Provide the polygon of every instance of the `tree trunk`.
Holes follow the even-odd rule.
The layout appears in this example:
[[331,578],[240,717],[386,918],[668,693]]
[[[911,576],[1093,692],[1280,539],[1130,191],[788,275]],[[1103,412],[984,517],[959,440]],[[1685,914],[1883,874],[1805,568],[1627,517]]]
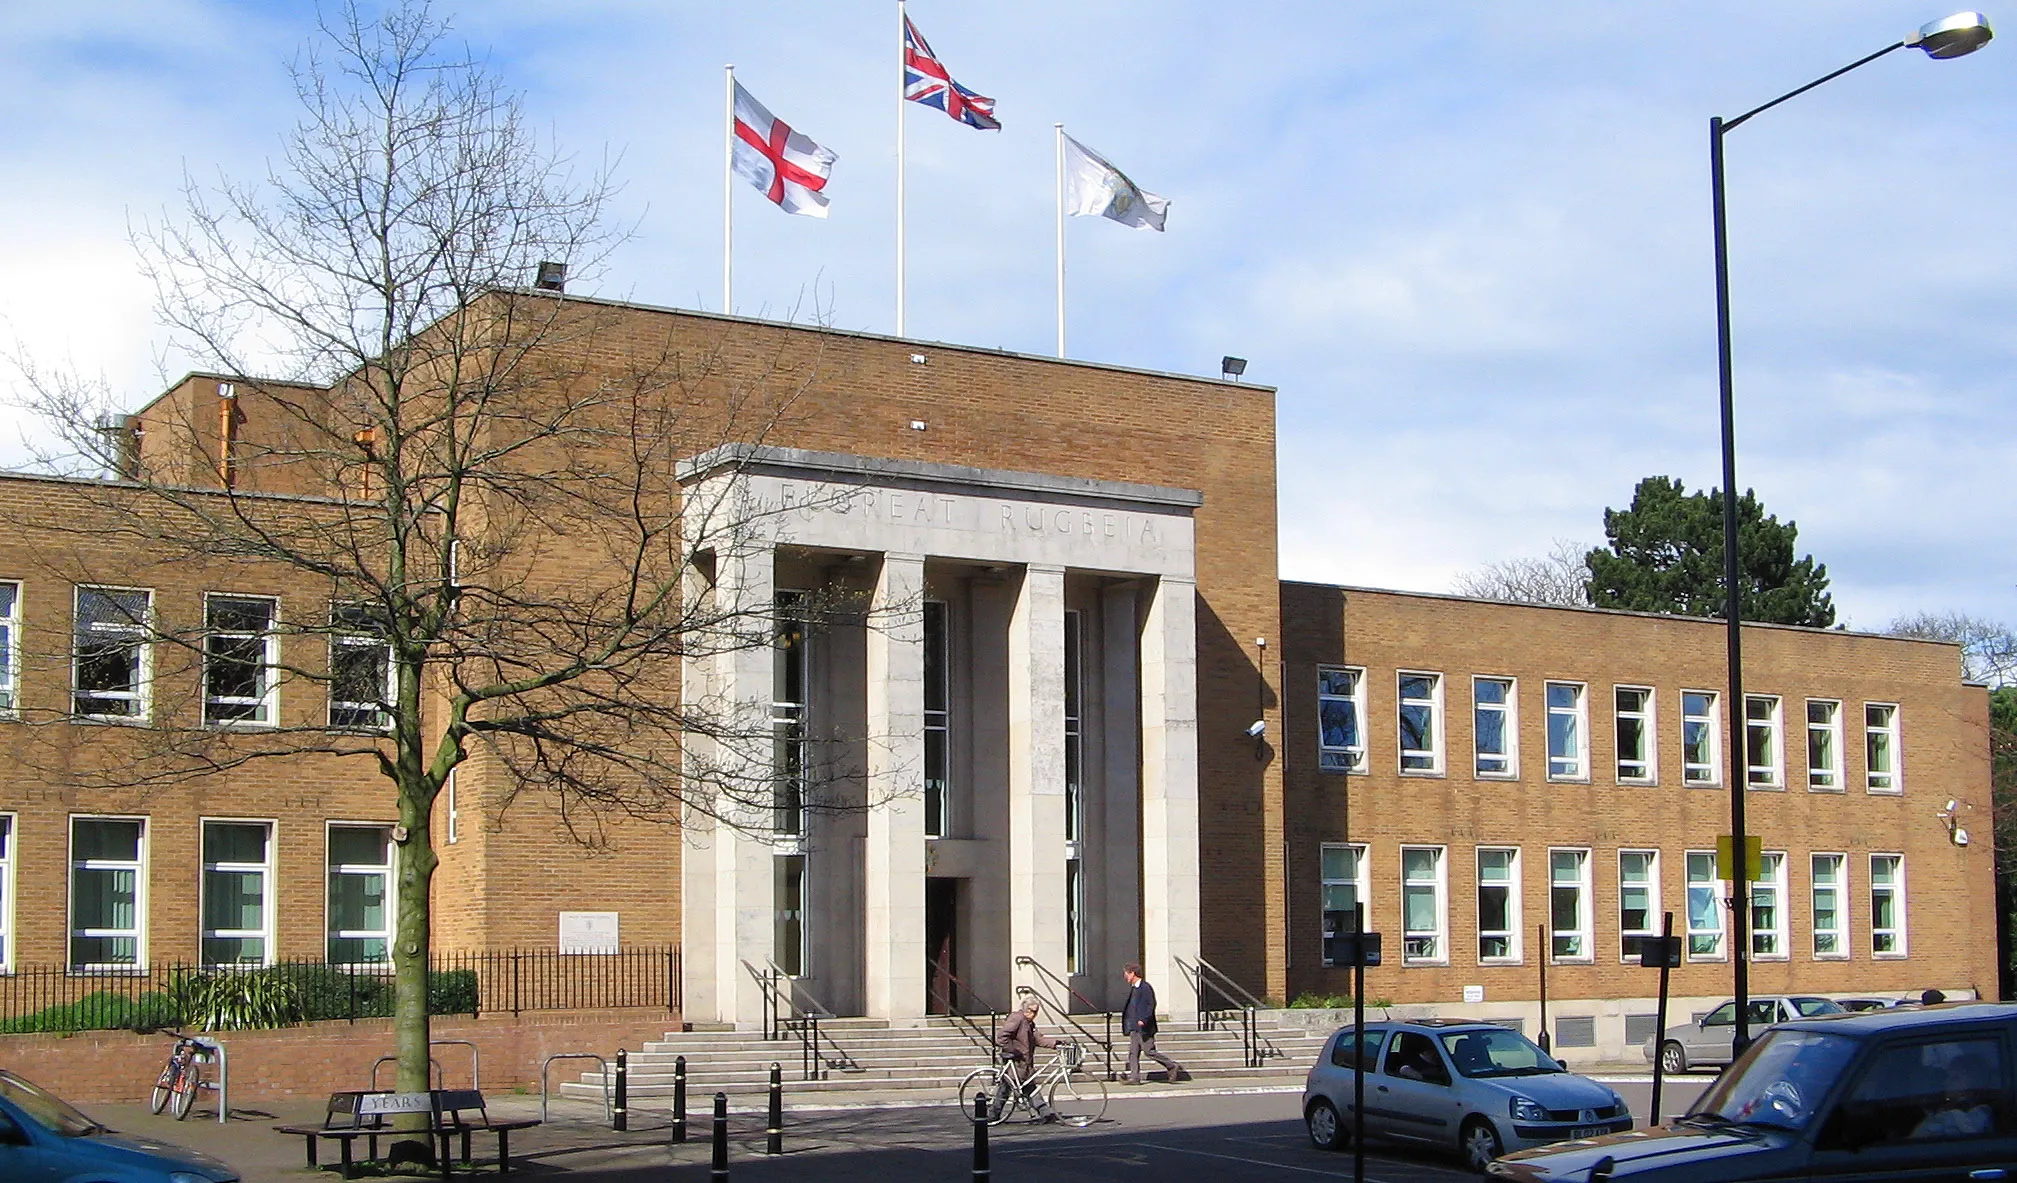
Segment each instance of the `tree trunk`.
[[[430,1026],[428,979],[431,956],[430,933],[430,888],[438,860],[432,846],[427,813],[402,793],[401,816],[404,839],[396,841],[396,914],[392,955],[395,979],[394,1035],[397,1059],[396,1090],[402,1093],[424,1093],[434,1087],[430,1076]],[[414,1130],[426,1128],[426,1115],[402,1116],[398,1128]],[[423,1161],[432,1161],[432,1147],[422,1138]],[[403,1156],[395,1149],[394,1160]]]

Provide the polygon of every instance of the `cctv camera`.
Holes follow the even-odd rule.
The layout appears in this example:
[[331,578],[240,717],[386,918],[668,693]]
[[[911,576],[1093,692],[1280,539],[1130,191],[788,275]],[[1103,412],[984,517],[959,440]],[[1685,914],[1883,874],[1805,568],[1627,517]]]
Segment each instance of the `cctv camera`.
[[1265,734],[1266,728],[1266,724],[1265,720],[1255,720],[1246,730],[1246,735],[1251,738],[1259,739]]
[[1950,799],[1945,803],[1944,812],[1950,815],[1957,811],[1959,804],[1958,800]]

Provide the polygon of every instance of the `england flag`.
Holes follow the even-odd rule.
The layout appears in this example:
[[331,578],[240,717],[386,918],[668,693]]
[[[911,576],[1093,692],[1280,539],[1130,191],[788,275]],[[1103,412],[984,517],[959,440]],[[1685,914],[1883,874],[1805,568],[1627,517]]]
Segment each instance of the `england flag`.
[[737,82],[734,86],[734,122],[733,169],[788,213],[826,218],[828,199],[823,191],[838,156],[775,117]]
[[905,99],[942,110],[953,118],[980,130],[999,130],[1001,125],[993,116],[995,100],[977,94],[954,81],[906,15],[904,22]]

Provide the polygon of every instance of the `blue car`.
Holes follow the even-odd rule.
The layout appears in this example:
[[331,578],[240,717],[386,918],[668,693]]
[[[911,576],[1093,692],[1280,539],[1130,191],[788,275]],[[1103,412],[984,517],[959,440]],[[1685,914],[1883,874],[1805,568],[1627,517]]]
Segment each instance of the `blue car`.
[[54,1095],[9,1072],[0,1069],[0,1179],[10,1183],[237,1183],[240,1177],[228,1164],[191,1150],[115,1133]]

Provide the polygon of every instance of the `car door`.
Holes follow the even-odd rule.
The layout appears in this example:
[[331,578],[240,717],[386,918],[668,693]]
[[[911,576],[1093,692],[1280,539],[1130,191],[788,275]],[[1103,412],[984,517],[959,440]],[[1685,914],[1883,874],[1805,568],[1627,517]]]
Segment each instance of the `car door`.
[[1388,1138],[1455,1146],[1458,1110],[1450,1067],[1431,1037],[1419,1031],[1396,1030],[1390,1038],[1380,1074],[1367,1079],[1375,1088],[1368,1094],[1367,1109],[1369,1123],[1378,1114],[1381,1132]]
[[0,1178],[13,1183],[58,1183],[65,1173],[31,1134],[5,1106],[0,1106]]
[[1819,1123],[1810,1164],[1810,1179],[1817,1183],[1876,1183],[1880,1180],[1931,1183],[2017,1179],[2017,1094],[2008,1032],[1995,1026],[1942,1031],[1933,1037],[1909,1038],[1909,1031],[1870,1050],[1831,1110]]
[[1703,1017],[1687,1035],[1684,1043],[1690,1063],[1705,1062],[1720,1062],[1727,1059],[1734,1037],[1733,1030],[1736,1004],[1732,1001],[1717,1007]]
[[[1323,1077],[1325,1094],[1348,1125],[1352,1120],[1355,1087],[1354,1069],[1362,1069],[1366,1075],[1365,1089],[1369,1112],[1375,1105],[1375,1078],[1379,1064],[1379,1056],[1386,1033],[1385,1028],[1368,1026],[1361,1035],[1349,1030],[1340,1032],[1331,1046],[1327,1068]],[[1368,1112],[1367,1133],[1374,1133],[1376,1124]]]

